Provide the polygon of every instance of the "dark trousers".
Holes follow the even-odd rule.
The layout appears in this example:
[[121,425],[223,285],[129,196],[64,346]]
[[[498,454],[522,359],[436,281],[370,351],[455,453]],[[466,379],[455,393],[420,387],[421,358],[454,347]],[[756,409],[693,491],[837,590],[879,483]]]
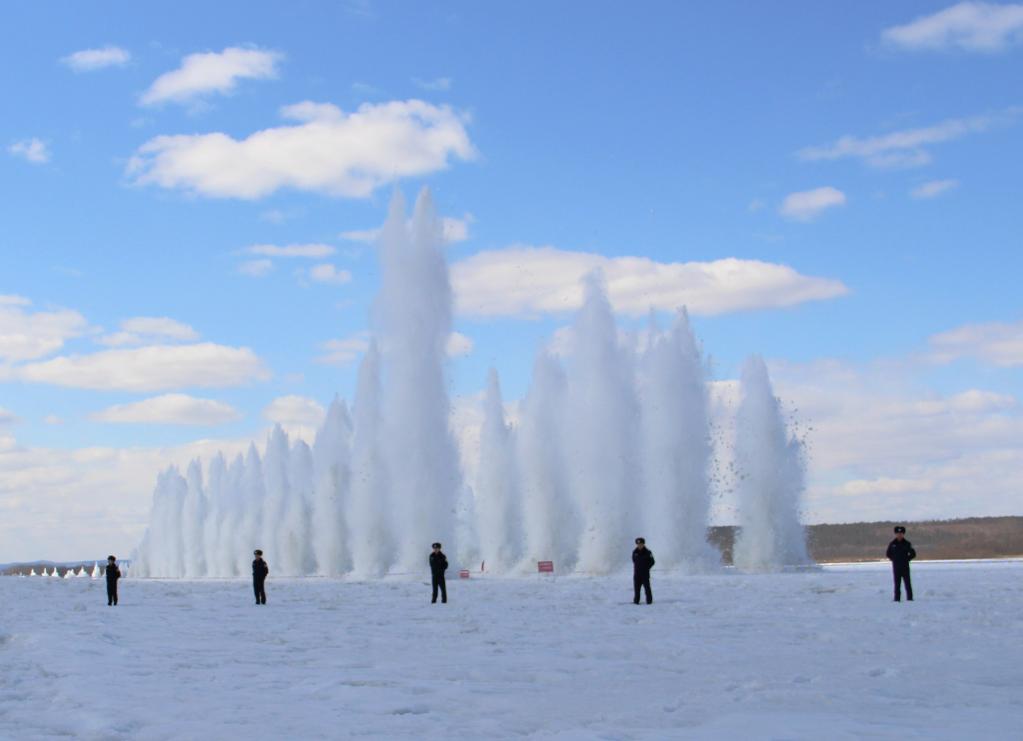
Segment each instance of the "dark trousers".
[[256,602],[256,604],[266,604],[266,596],[264,587],[265,583],[265,578],[260,579],[254,579],[253,584]]
[[910,568],[908,564],[904,565],[899,565],[893,564],[894,596],[894,601],[901,601],[901,595],[900,582],[904,582],[906,592],[907,600],[912,601],[913,595],[910,574]]
[[446,584],[445,575],[441,573],[439,574],[432,574],[432,603],[436,603],[439,589],[443,603],[447,603]]
[[118,601],[117,586],[117,582],[107,582],[107,588],[108,606],[117,605]]
[[642,586],[645,592],[646,604],[652,604],[652,594],[649,574],[634,574],[634,603],[639,605],[640,599],[640,591]]

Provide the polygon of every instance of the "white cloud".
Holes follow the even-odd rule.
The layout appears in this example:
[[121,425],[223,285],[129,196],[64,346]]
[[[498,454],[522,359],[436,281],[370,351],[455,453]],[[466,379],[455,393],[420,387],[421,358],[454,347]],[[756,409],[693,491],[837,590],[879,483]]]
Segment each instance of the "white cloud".
[[5,306],[27,306],[31,304],[30,300],[22,296],[10,294],[0,294],[0,307]]
[[370,244],[376,242],[381,232],[381,228],[374,228],[372,229],[343,231],[339,235],[340,238],[351,241]]
[[472,339],[463,334],[456,332],[452,332],[449,337],[446,346],[447,356],[453,358],[466,356],[471,353],[474,345]]
[[243,253],[268,257],[287,258],[322,258],[330,256],[336,252],[335,248],[326,244],[313,243],[309,244],[293,244],[282,246],[267,244],[252,245],[242,249]]
[[863,367],[831,359],[802,364],[770,363],[777,393],[797,421],[795,434],[806,441],[809,467],[809,490],[805,509],[810,520],[831,522],[886,519],[915,519],[1010,514],[1018,512],[1018,472],[1023,464],[1023,407],[1015,397],[978,388],[947,394],[934,393],[919,380],[924,367],[904,358]]
[[[451,217],[441,217],[442,238],[445,243],[451,244],[467,240],[469,236],[469,227],[475,220],[472,214],[466,212],[461,218]],[[340,238],[356,242],[371,244],[377,241],[382,229],[378,227],[372,229],[343,231],[339,234]]]
[[347,115],[334,105],[305,103],[283,109],[285,115],[299,120],[299,124],[266,129],[239,140],[223,133],[159,136],[142,145],[129,163],[128,172],[137,184],[179,189],[210,197],[258,199],[285,187],[352,198],[368,197],[375,189],[398,178],[423,175],[447,168],[451,158],[470,159],[476,155],[465,129],[463,118],[446,106],[440,107],[416,100],[363,105]]
[[8,152],[13,156],[20,157],[34,164],[43,164],[47,162],[51,159],[51,154],[46,143],[39,139],[33,138],[22,140],[15,142],[8,147]]
[[807,191],[795,192],[787,195],[779,209],[779,213],[789,219],[800,221],[810,221],[826,210],[846,203],[846,197],[843,192],[833,187],[826,186]]
[[1023,320],[1013,323],[1001,323],[997,322],[966,325],[929,337],[930,353],[929,358],[935,362],[946,363],[962,358],[975,358],[998,367],[1016,367],[1023,366]]
[[295,427],[318,428],[323,422],[325,415],[325,410],[323,406],[313,399],[295,395],[288,395],[274,399],[263,411],[263,417],[272,422],[280,424],[285,427]]
[[230,47],[219,53],[212,52],[191,54],[184,58],[179,68],[160,76],[143,95],[140,101],[143,106],[167,102],[183,103],[211,93],[225,94],[233,91],[240,79],[266,79],[277,77],[277,64],[284,56],[277,52],[252,48]]
[[962,2],[930,15],[920,17],[907,24],[884,29],[882,39],[887,45],[911,51],[960,49],[975,52],[998,52],[1014,44],[1023,42],[1023,4],[994,4],[983,2]]
[[58,416],[54,414],[48,414],[43,419],[44,423],[48,425],[59,425],[63,424],[63,419]]
[[424,80],[417,78],[413,78],[413,83],[418,87],[424,90],[437,92],[450,90],[452,86],[452,79],[447,77],[441,77],[431,80]]
[[0,363],[33,360],[59,351],[66,341],[82,335],[89,331],[89,325],[83,316],[77,312],[68,310],[46,311],[32,313],[24,309],[30,302],[25,298],[8,295],[0,300]]
[[926,182],[914,188],[910,191],[910,195],[915,199],[931,199],[957,187],[959,183],[956,179],[944,179],[942,180],[934,180]]
[[30,447],[0,436],[0,562],[28,558],[79,559],[100,552],[128,556],[139,541],[146,526],[156,474],[172,464],[183,470],[196,457],[208,462],[219,449],[229,457],[246,450],[250,440],[203,440],[173,447],[98,447],[67,449]]
[[196,340],[199,336],[195,330],[188,325],[166,317],[137,317],[122,321],[120,325],[121,331],[100,338],[99,342],[105,345],[115,347],[144,344],[153,344],[163,341],[180,341],[184,342]]
[[113,66],[123,66],[131,60],[131,54],[126,50],[116,46],[109,45],[104,47],[77,51],[59,60],[76,72],[85,72],[97,70]]
[[348,338],[327,340],[320,345],[323,354],[315,361],[322,364],[337,366],[348,366],[355,362],[361,354],[368,350],[370,334],[366,332],[361,332]]
[[0,426],[3,426],[13,424],[18,421],[18,417],[12,412],[0,406]]
[[998,114],[984,115],[946,120],[930,126],[892,132],[877,136],[864,138],[846,135],[829,145],[804,148],[796,153],[799,158],[808,161],[835,160],[849,157],[862,159],[870,166],[881,168],[921,166],[932,161],[932,156],[925,147],[958,139],[971,134],[984,132],[997,125],[1013,123],[1023,109],[1012,107]]
[[186,345],[156,345],[127,350],[109,350],[87,355],[62,356],[47,361],[18,366],[12,371],[16,380],[85,389],[145,392],[187,387],[216,387],[237,386],[268,379],[270,374],[253,350],[206,343]]
[[465,241],[469,238],[469,225],[475,220],[471,213],[465,213],[462,218],[448,217],[442,217],[442,233],[444,241],[449,244]]
[[106,409],[91,415],[91,419],[102,422],[115,423],[168,424],[205,426],[215,426],[238,420],[241,416],[238,411],[228,404],[213,400],[197,398],[182,394],[166,394],[136,402],[112,406]]
[[273,262],[269,259],[259,259],[242,262],[238,267],[238,272],[249,277],[261,277],[266,275],[273,270]]
[[351,281],[352,275],[349,271],[340,269],[329,263],[324,263],[313,266],[309,269],[307,274],[310,279],[316,282],[337,285],[345,284]]
[[537,316],[575,311],[583,302],[582,278],[598,268],[604,273],[611,302],[617,312],[638,317],[652,309],[672,311],[684,305],[694,314],[712,315],[736,311],[792,306],[807,301],[829,299],[849,293],[847,288],[838,280],[801,275],[786,265],[730,258],[710,262],[660,263],[645,257],[607,257],[592,253],[564,251],[553,247],[517,246],[499,250],[483,251],[451,265],[451,276],[458,313],[474,316]]

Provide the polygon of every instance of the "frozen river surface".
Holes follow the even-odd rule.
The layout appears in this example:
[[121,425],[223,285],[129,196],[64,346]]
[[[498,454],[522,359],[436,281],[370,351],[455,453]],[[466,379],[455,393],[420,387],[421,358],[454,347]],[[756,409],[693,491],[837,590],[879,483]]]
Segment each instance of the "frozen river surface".
[[915,603],[892,603],[887,565],[835,566],[817,572],[754,576],[731,573],[688,577],[654,573],[654,606],[631,604],[631,575],[608,578],[578,577],[450,580],[450,604],[429,605],[429,586],[418,580],[355,583],[318,579],[268,581],[268,606],[256,608],[247,582],[123,580],[120,607],[107,608],[103,583],[84,579],[0,578],[0,739],[162,739],[447,738],[667,739],[1022,738],[1023,727],[1023,562],[920,564],[914,567]]

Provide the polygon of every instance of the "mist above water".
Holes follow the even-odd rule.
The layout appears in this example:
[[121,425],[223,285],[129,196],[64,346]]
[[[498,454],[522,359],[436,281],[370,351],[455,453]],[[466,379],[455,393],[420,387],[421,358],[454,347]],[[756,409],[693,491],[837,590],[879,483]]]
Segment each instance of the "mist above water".
[[[441,541],[460,564],[497,573],[535,571],[537,560],[553,560],[558,572],[606,573],[628,565],[633,538],[642,533],[657,556],[658,568],[701,572],[720,566],[720,554],[705,540],[713,495],[708,476],[712,456],[705,361],[685,311],[680,311],[666,332],[651,324],[642,344],[622,335],[599,273],[585,278],[583,304],[571,327],[571,349],[564,361],[545,346],[537,352],[530,387],[511,422],[496,369],[489,370],[483,402],[479,458],[471,481],[461,472],[447,394],[446,345],[452,329],[452,296],[440,227],[428,191],[422,191],[408,220],[404,198],[396,192],[380,237],[381,287],[372,311],[373,339],[360,364],[353,408],[335,398],[311,447],[275,426],[261,452],[254,446],[228,463],[220,454],[205,467],[195,460],[183,476],[173,466],[158,476],[148,529],[134,556],[133,573],[142,577],[247,576],[254,548],[262,548],[275,574],[366,577],[422,572],[431,541]],[[798,509],[804,482],[800,447],[789,438],[762,361],[753,358],[744,369],[735,445],[741,530],[735,546],[736,564],[748,570],[769,570],[808,561]]]

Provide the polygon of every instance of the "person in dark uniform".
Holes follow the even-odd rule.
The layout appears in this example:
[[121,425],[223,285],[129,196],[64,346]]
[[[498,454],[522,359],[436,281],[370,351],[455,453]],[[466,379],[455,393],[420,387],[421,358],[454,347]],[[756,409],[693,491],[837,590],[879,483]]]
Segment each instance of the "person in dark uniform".
[[441,550],[442,546],[439,542],[432,543],[432,551],[429,557],[429,563],[431,571],[432,581],[432,603],[437,603],[438,591],[440,591],[442,604],[447,602],[445,572],[448,567],[448,562],[446,556]]
[[913,595],[910,574],[910,561],[916,557],[916,553],[910,542],[905,537],[906,530],[904,526],[896,526],[894,529],[895,537],[888,546],[886,556],[892,562],[894,585],[894,601],[901,602],[901,595],[900,582],[904,582],[908,602],[913,600]]
[[269,573],[268,563],[262,559],[263,551],[257,548],[253,553],[256,557],[252,564],[253,584],[256,602],[257,605],[266,604],[265,581]]
[[117,582],[122,576],[114,555],[110,555],[107,560],[107,564],[105,568],[106,583],[108,602],[108,606],[116,606],[118,602]]
[[656,564],[651,550],[646,548],[645,539],[639,536],[635,541],[636,547],[632,554],[632,558],[634,566],[634,604],[639,604],[641,586],[644,590],[647,605],[652,603],[652,594],[650,582],[650,570]]

